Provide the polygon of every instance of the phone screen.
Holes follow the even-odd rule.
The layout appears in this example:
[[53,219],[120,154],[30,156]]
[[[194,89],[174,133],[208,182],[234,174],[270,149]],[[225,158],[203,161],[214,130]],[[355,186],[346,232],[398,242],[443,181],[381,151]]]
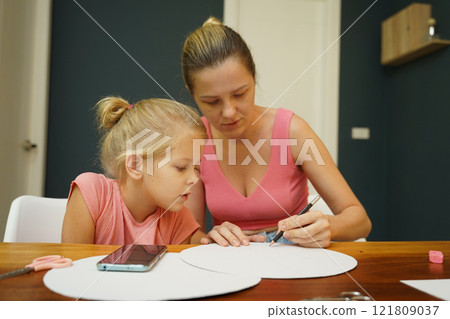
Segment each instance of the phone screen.
[[157,262],[166,251],[167,247],[163,245],[124,245],[97,263],[97,267],[99,270],[118,271],[147,271]]

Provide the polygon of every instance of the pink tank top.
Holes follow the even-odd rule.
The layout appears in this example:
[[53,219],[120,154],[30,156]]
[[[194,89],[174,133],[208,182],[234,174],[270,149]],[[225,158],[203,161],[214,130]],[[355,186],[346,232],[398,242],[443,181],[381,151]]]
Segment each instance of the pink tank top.
[[[213,217],[214,224],[218,225],[226,221],[235,224],[244,230],[254,230],[276,226],[279,220],[287,218],[286,212],[292,215],[299,213],[307,204],[308,191],[306,175],[295,164],[288,142],[283,146],[277,145],[271,144],[271,153],[266,172],[255,191],[246,197],[234,189],[223,173],[217,160],[207,159],[213,156],[204,157],[208,154],[215,154],[214,146],[210,144],[205,146],[201,162],[201,178],[204,184],[206,203]],[[276,114],[272,134],[272,141],[285,139],[289,139],[289,129],[292,112],[285,109],[279,108]],[[202,118],[207,130],[208,137],[212,138],[210,125],[206,118]]]

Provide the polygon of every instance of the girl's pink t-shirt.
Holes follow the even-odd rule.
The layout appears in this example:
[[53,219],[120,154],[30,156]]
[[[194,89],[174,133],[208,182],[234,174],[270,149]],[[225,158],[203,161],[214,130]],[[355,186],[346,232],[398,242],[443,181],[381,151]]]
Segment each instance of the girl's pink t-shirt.
[[165,245],[174,244],[180,244],[199,229],[199,225],[195,220],[190,211],[184,206],[179,212],[168,211],[160,207],[144,221],[139,223],[134,219],[124,202],[122,196],[117,180],[108,178],[101,174],[91,173],[82,173],[72,182],[69,197],[71,196],[74,186],[78,185],[95,225],[95,244],[115,245],[136,244],[161,244]]

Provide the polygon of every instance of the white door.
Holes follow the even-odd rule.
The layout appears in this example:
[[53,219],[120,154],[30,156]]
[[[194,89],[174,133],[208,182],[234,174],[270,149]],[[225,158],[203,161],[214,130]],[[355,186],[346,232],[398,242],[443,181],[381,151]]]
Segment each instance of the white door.
[[[51,5],[51,0],[30,1],[0,0],[0,101],[1,105],[0,132],[0,241],[2,241],[9,208],[12,201],[15,197],[26,194],[43,196],[44,189],[46,140],[48,81]],[[26,141],[30,142],[26,148]]]
[[[256,103],[263,106],[276,108],[280,107],[289,109],[306,120],[324,142],[333,158],[337,163],[338,119],[339,58],[340,15],[341,0],[225,0],[224,23],[240,33],[249,46],[255,60],[257,76]],[[310,184],[310,192],[315,192]]]

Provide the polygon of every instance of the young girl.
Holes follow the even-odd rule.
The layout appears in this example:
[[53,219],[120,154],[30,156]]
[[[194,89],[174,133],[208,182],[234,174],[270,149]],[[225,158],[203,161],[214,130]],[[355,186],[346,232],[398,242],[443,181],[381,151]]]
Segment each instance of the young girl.
[[[186,39],[181,57],[183,79],[202,113],[209,138],[222,140],[223,160],[211,161],[203,157],[201,161],[201,176],[205,191],[205,199],[216,225],[201,242],[205,243],[214,241],[222,245],[248,245],[249,241],[271,241],[279,229],[284,231],[284,240],[307,247],[328,247],[332,240],[353,240],[367,236],[371,228],[371,223],[364,209],[339,171],[325,146],[305,120],[285,109],[270,109],[255,104],[255,66],[250,50],[239,34],[212,17]],[[313,207],[311,211],[301,216],[295,216],[307,205],[308,191],[307,182],[308,178],[335,215],[325,215]],[[324,161],[311,160],[296,162],[302,155],[302,145],[311,140]],[[205,211],[188,204],[200,224],[204,225]],[[257,146],[260,161],[250,160],[248,144]],[[217,152],[214,148],[207,145],[203,151],[211,157]],[[281,146],[278,141],[289,141],[289,139],[298,143]]]
[[198,232],[199,226],[188,209],[184,205],[190,194],[192,186],[198,181],[198,170],[193,161],[193,138],[204,138],[204,127],[197,113],[189,107],[166,99],[149,99],[140,101],[133,105],[118,97],[106,97],[96,104],[99,127],[103,132],[101,151],[101,161],[107,176],[93,173],[83,173],[72,182],[62,230],[62,242],[117,245],[132,244],[169,244],[198,243],[202,234]]

